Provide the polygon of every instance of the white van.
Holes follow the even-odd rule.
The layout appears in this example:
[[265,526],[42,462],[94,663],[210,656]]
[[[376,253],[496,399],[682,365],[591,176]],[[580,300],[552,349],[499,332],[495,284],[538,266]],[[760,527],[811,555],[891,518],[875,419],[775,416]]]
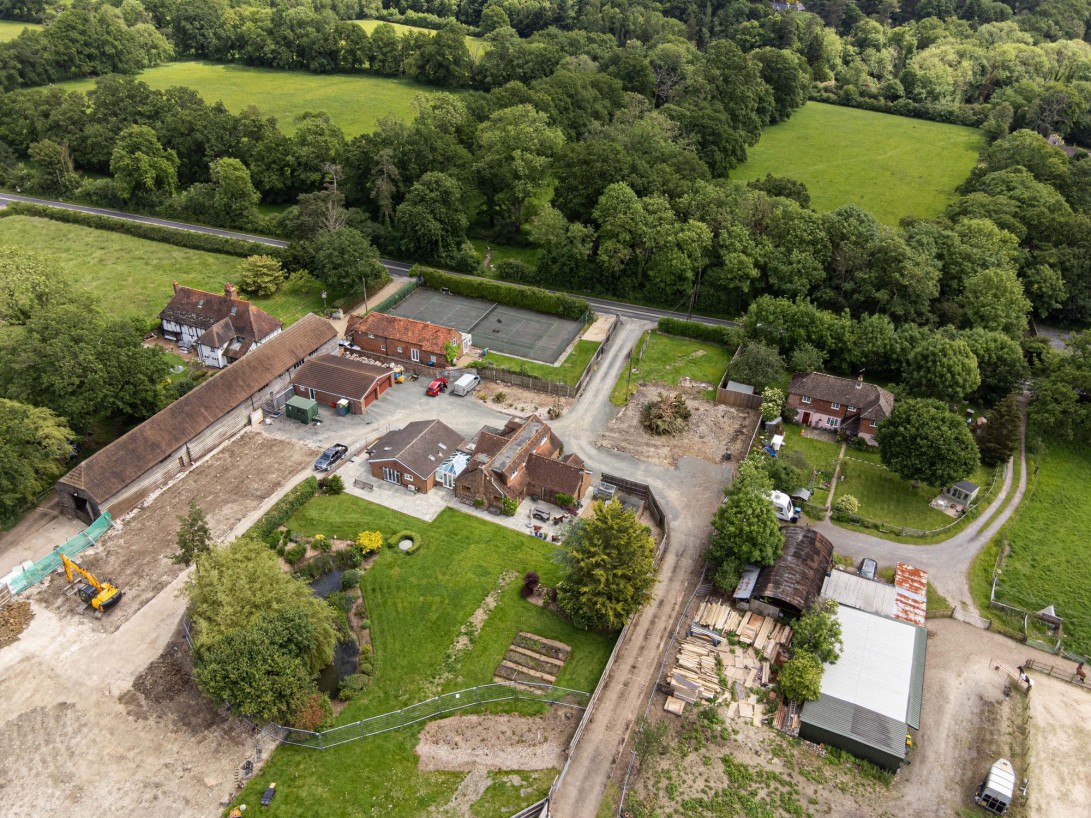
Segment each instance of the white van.
[[466,396],[480,385],[481,379],[477,374],[467,373],[460,377],[451,388],[451,394],[458,396]]
[[794,504],[791,498],[787,494],[775,490],[765,496],[773,504],[773,507],[777,518],[783,521],[793,523],[798,521],[799,515],[795,510]]

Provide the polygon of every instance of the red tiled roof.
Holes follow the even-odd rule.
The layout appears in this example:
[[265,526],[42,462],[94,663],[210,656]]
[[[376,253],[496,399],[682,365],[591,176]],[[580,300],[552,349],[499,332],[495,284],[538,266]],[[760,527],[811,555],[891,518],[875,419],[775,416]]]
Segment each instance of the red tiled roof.
[[346,336],[351,336],[355,331],[419,346],[423,349],[435,352],[442,352],[446,344],[451,342],[461,345],[462,337],[459,331],[452,328],[379,312],[371,312],[365,316],[351,315],[346,326]]
[[[211,293],[175,284],[175,294],[160,314],[159,318],[207,330],[227,320],[231,328],[230,335],[226,335],[219,326],[207,340],[202,335],[201,342],[218,347],[231,337],[240,336],[245,340],[260,342],[283,327],[283,323],[246,300],[231,295]],[[218,339],[220,343],[212,343]]]
[[817,372],[797,373],[792,376],[788,392],[790,395],[804,396],[833,403],[839,403],[845,406],[855,406],[861,417],[878,421],[888,416],[892,410],[895,397],[889,391],[870,383]]
[[362,400],[373,388],[380,379],[392,377],[392,370],[337,355],[328,354],[316,357],[308,361],[292,375],[291,383],[353,400]]

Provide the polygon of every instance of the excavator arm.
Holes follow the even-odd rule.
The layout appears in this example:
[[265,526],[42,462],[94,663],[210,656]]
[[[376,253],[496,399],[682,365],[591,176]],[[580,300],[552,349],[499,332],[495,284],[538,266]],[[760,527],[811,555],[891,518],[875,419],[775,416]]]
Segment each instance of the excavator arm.
[[115,606],[122,599],[122,592],[109,582],[100,582],[95,575],[60,553],[61,562],[65,570],[66,579],[70,582],[74,580],[74,574],[79,574],[88,584],[77,589],[77,594],[86,604],[99,611],[106,611]]

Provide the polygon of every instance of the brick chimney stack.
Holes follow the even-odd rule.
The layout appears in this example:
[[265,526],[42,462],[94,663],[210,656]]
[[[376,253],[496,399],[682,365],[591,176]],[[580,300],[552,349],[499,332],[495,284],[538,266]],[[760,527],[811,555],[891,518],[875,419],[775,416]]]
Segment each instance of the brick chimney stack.
[[179,284],[176,280],[172,282],[172,285],[175,293],[179,292],[180,286]]
[[861,372],[858,376],[855,386],[856,389],[861,389],[863,384],[863,375]]
[[237,299],[237,289],[235,285],[231,283],[225,283],[224,288],[224,293],[226,297],[233,299]]

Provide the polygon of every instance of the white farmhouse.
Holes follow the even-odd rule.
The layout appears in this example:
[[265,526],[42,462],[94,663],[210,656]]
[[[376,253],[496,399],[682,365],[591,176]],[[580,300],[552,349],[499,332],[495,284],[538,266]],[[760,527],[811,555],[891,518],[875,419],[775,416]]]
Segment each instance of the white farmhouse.
[[284,324],[246,300],[238,298],[236,287],[229,283],[224,285],[224,294],[211,293],[183,286],[174,281],[174,296],[159,316],[164,337],[178,343],[179,348],[184,350],[195,349],[201,363],[212,368],[223,368],[280,333]]

